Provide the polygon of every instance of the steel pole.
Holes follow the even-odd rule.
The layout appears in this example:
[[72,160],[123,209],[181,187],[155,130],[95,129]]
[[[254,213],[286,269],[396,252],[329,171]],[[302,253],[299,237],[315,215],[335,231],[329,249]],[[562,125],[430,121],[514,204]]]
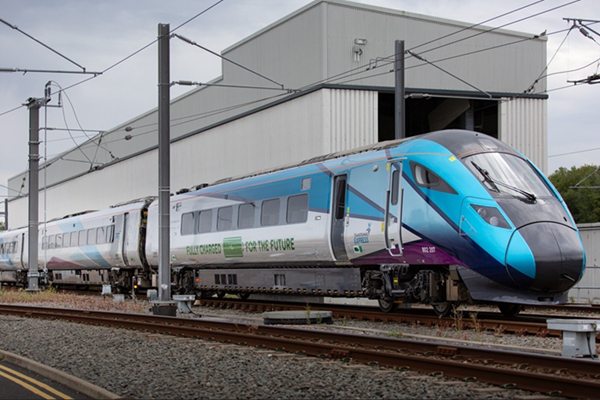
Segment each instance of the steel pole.
[[396,40],[395,43],[395,118],[395,139],[401,139],[406,137],[405,130],[405,97],[404,54],[404,40]]
[[29,171],[28,176],[29,180],[28,203],[28,291],[35,291],[39,290],[38,240],[38,230],[39,208],[38,200],[39,180],[39,110],[45,99],[30,98],[26,104],[29,110]]
[[158,24],[158,47],[159,69],[158,84],[159,90],[158,121],[159,139],[158,137],[159,167],[159,198],[158,202],[159,210],[159,278],[158,293],[160,301],[171,301],[170,238],[170,113],[170,44],[170,24]]

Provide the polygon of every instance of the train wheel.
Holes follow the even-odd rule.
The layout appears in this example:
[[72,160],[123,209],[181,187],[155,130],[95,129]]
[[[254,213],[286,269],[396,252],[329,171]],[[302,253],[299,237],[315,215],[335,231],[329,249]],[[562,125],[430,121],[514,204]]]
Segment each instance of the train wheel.
[[521,304],[503,303],[498,303],[498,307],[501,313],[506,317],[514,317],[520,313],[523,309],[523,305]]
[[226,291],[222,290],[217,290],[216,293],[218,298],[224,298],[226,294]]
[[392,298],[386,297],[388,298],[382,298],[378,299],[380,309],[384,312],[388,313],[391,312],[396,311],[398,307],[398,303],[397,305]]
[[433,309],[436,315],[443,317],[445,317],[449,316],[452,312],[454,305],[452,302],[443,302],[445,303],[432,304]]
[[250,297],[250,293],[237,293],[238,297],[242,300],[246,300]]

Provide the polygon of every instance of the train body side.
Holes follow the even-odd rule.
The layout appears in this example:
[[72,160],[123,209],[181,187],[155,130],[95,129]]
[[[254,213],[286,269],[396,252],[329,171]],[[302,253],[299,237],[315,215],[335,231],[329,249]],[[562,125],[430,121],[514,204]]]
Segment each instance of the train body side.
[[[577,228],[562,198],[544,176],[524,156],[496,139],[474,132],[457,130],[438,132],[323,157],[268,173],[228,180],[170,198],[170,260],[178,291],[274,292],[353,295],[379,299],[383,309],[391,310],[397,301],[426,303],[446,312],[452,304],[470,301],[519,304],[550,304],[564,302],[567,291],[583,276],[585,256]],[[133,275],[146,278],[145,287],[150,287],[159,263],[158,202],[147,198],[107,210],[51,222],[40,235],[40,263],[52,271],[96,271],[95,281],[104,283],[106,270],[125,288]],[[27,268],[26,230],[0,233],[0,273],[15,274]]]
[[[148,200],[131,203],[105,210],[68,217],[39,225],[38,247],[38,269],[48,272],[48,279],[55,284],[94,285],[108,284],[110,280],[109,275],[111,270],[126,269],[141,269],[145,262],[145,256],[142,251],[145,235],[145,216]],[[15,230],[0,234],[0,239],[6,248],[0,256],[0,272],[8,272],[3,274],[3,282],[16,283],[19,273],[22,281],[29,267],[28,256],[28,237],[27,228]],[[9,279],[9,272],[14,272],[15,279]],[[144,229],[140,229],[143,223]]]

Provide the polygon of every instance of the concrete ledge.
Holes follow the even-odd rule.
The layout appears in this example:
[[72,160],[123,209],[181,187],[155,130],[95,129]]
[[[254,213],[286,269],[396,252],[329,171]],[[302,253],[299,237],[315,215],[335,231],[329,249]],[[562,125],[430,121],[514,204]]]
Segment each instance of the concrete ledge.
[[0,358],[18,366],[43,376],[83,394],[93,399],[106,399],[110,400],[123,399],[123,397],[78,378],[35,361],[7,352],[0,349]]
[[326,324],[332,324],[332,311],[327,311],[318,310],[309,312],[301,311],[276,311],[263,313],[264,325],[285,324],[300,325],[313,324],[317,324],[321,323]]

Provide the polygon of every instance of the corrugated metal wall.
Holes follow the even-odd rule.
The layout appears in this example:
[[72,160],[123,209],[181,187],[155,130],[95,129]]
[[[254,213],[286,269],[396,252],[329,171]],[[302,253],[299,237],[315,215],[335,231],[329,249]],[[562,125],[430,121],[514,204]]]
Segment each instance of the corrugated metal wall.
[[519,98],[511,100],[501,101],[499,105],[499,139],[514,147],[532,160],[535,165],[542,170],[543,174],[548,174],[547,151],[547,101],[539,99],[530,99]]
[[[378,98],[377,92],[373,91],[341,90],[327,90],[331,98],[329,102],[331,109],[330,116],[331,120],[330,139],[328,146],[331,150],[330,152],[352,149],[370,144],[376,143],[378,139],[378,116],[377,112]],[[326,142],[323,146],[327,146]]]
[[577,284],[575,288],[570,290],[569,297],[573,301],[585,303],[600,303],[600,223],[593,223],[589,224],[582,224],[578,225],[581,237],[586,253],[586,264],[587,268],[581,281]]

